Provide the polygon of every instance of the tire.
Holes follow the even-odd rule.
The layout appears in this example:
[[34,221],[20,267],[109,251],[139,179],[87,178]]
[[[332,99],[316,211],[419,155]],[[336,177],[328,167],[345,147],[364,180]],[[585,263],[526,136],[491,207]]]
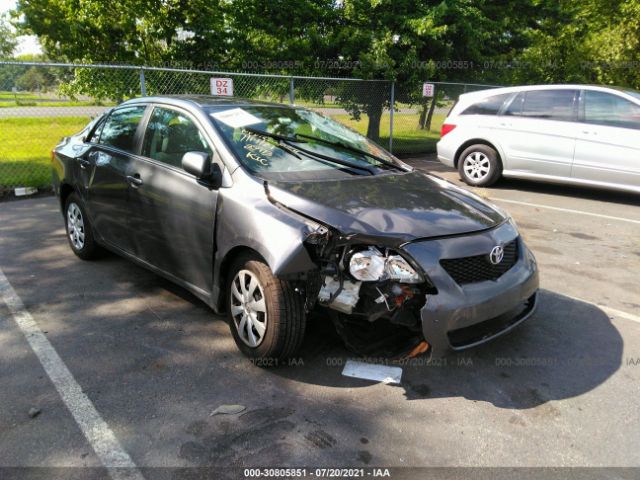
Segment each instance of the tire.
[[67,239],[72,250],[78,257],[84,260],[91,260],[98,257],[101,252],[100,247],[96,244],[91,225],[85,211],[84,205],[76,193],[70,194],[65,203],[64,215]]
[[[228,315],[229,325],[238,348],[251,359],[261,360],[257,364],[261,366],[276,366],[279,360],[288,358],[295,354],[301,345],[305,335],[306,319],[301,295],[296,292],[291,284],[275,277],[265,262],[253,256],[243,256],[233,263],[227,283]],[[253,299],[245,301],[245,295]]]
[[458,165],[458,169],[460,177],[465,183],[472,186],[485,187],[492,185],[501,177],[502,171],[502,165],[496,150],[487,145],[481,144],[477,144],[469,147],[463,151],[459,158]]

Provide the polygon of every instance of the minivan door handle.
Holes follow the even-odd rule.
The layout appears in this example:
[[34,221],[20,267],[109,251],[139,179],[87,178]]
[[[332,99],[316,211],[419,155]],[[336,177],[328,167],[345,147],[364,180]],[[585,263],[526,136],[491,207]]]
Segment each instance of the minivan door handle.
[[137,188],[143,184],[143,182],[139,174],[138,175],[137,173],[132,176],[126,176],[127,181],[131,187]]

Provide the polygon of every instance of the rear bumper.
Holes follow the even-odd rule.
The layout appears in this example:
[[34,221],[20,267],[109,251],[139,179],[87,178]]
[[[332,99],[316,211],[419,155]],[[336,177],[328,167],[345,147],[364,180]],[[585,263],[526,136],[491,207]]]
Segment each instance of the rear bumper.
[[510,331],[531,316],[535,312],[539,282],[535,259],[520,237],[518,259],[514,266],[497,279],[459,286],[439,264],[439,258],[455,258],[479,254],[490,251],[492,246],[504,244],[517,236],[515,229],[507,223],[491,231],[469,236],[410,244],[405,247],[420,265],[430,265],[426,270],[438,290],[437,294],[429,295],[420,315],[424,337],[431,346],[432,355],[438,357],[453,351],[461,351],[489,341]]
[[440,140],[437,144],[437,159],[442,163],[447,166],[454,168],[455,147],[452,143],[447,141],[445,136],[445,138]]

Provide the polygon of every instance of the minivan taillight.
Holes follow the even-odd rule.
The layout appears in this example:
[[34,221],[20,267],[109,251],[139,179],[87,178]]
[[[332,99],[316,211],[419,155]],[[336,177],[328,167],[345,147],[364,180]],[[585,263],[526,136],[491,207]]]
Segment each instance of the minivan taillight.
[[443,137],[457,127],[456,126],[455,124],[446,124],[446,123],[442,125],[441,130],[441,138]]

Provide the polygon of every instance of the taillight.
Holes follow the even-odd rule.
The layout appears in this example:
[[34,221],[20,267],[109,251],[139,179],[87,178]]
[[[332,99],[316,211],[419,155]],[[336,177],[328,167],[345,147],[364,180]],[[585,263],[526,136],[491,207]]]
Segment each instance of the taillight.
[[55,158],[55,151],[53,150],[52,149],[50,153],[51,157],[51,161],[53,162]]
[[446,124],[446,123],[442,125],[441,130],[441,138],[443,137],[457,127],[456,126],[455,124]]

